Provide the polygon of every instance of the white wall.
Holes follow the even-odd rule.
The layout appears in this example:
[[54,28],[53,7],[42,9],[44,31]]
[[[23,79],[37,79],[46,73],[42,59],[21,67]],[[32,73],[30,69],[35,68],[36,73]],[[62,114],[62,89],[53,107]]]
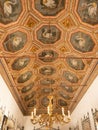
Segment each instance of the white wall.
[[81,121],[81,117],[83,120],[84,115],[87,115],[87,111],[89,113],[90,121],[92,130],[95,130],[93,117],[92,114],[91,110],[92,108],[95,109],[95,108],[98,109],[98,75],[96,78],[89,89],[87,91],[77,106],[73,112],[71,116],[72,118],[72,120],[70,124],[66,125],[66,127],[63,127],[62,130],[64,129],[69,130],[69,127],[72,127],[77,125],[78,124],[79,124],[80,130],[82,130]]
[[8,116],[8,112],[10,117],[11,116],[12,117],[13,115],[13,119],[16,119],[16,124],[20,124],[22,127],[24,123],[24,119],[23,115],[20,110],[16,102],[12,96],[12,95],[9,90],[1,75],[0,76],[0,109],[2,105],[3,108],[3,110],[5,106],[5,110],[4,114]]

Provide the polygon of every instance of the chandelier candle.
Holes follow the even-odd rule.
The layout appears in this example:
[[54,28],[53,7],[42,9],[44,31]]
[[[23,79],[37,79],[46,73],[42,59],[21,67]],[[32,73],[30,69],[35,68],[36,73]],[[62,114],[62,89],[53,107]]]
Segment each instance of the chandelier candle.
[[31,116],[32,119],[34,117],[34,113],[32,111]]
[[36,116],[36,108],[34,108],[34,116]]
[[65,116],[64,112],[64,108],[62,106],[62,115]]
[[71,118],[69,109],[68,112],[68,117]]
[[49,105],[47,108],[47,113],[50,114]]

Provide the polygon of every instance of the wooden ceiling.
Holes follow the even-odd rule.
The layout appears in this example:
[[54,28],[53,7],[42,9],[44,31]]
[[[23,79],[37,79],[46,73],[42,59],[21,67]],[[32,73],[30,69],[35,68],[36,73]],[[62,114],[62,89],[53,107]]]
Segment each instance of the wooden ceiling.
[[37,112],[41,113],[46,111],[48,103],[49,103],[48,96],[50,93],[54,95],[54,112],[59,111],[63,106],[67,110],[73,110],[76,105],[87,89],[90,85],[89,82],[93,81],[94,77],[92,75],[94,71],[97,64],[98,46],[98,0],[4,0],[0,0],[0,64],[2,69],[0,70],[3,76],[6,75],[5,80],[10,83],[9,87],[24,115],[28,115],[34,107],[37,107]]

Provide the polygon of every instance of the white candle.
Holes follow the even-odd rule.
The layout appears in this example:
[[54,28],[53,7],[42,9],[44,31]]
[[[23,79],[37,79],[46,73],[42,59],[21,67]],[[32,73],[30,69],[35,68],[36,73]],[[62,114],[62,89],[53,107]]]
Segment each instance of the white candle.
[[34,116],[36,116],[36,108],[34,108]]
[[47,109],[48,115],[50,112],[49,107],[48,105]]
[[68,116],[70,119],[70,111],[68,109]]
[[32,111],[31,113],[31,118],[35,117],[34,116],[34,113]]
[[62,106],[62,115],[64,116],[65,115],[64,112],[64,108]]

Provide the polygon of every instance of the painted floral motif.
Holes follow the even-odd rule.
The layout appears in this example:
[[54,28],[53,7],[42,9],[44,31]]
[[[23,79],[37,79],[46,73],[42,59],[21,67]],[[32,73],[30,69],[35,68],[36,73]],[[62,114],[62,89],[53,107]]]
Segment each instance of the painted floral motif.
[[36,100],[32,100],[27,106],[28,107],[34,107],[36,104]]
[[33,98],[35,94],[35,92],[32,92],[32,93],[26,96],[25,96],[24,100],[25,98],[25,101],[27,101]]
[[59,98],[58,103],[60,106],[67,106],[67,104],[64,100],[60,99]]
[[16,59],[12,65],[12,69],[15,70],[20,70],[26,67],[30,61],[30,58],[28,57],[21,57],[17,59]]
[[6,38],[4,42],[4,49],[7,51],[12,52],[16,52],[22,49],[26,43],[27,39],[27,35],[25,33],[18,31],[16,32],[15,32],[11,34],[9,34]]
[[72,33],[71,39],[71,43],[74,48],[79,51],[83,53],[92,51],[94,47],[95,44],[91,37],[89,35],[82,32],[77,32],[73,34]]
[[38,54],[39,59],[43,61],[44,62],[52,62],[57,59],[58,55],[55,51],[51,50],[46,50],[42,51],[42,52]]
[[48,78],[46,78],[42,80],[39,82],[43,85],[50,85],[55,83],[55,80]]
[[82,60],[77,57],[74,58],[73,56],[71,57],[67,57],[66,60],[69,66],[74,69],[77,70],[83,70],[85,66]]
[[22,5],[20,0],[0,0],[0,22],[4,24],[6,24],[16,21],[20,14],[22,10]]
[[22,93],[25,93],[29,91],[33,88],[34,84],[35,83],[31,83],[28,85],[23,87],[21,90]]
[[49,66],[44,66],[46,67],[42,67],[39,71],[41,74],[46,75],[51,75],[55,73],[55,69],[53,67]]
[[37,31],[37,39],[43,43],[46,44],[53,44],[60,39],[61,33],[59,29],[55,26],[51,25],[52,26],[46,25],[45,25]]
[[20,75],[17,81],[19,82],[17,83],[23,83],[27,81],[31,78],[32,74],[32,71],[28,71]]
[[65,0],[36,0],[35,2],[35,6],[36,10],[38,10],[42,15],[47,16],[54,16],[58,14],[59,12],[65,8]]
[[94,25],[98,24],[98,0],[79,0],[78,9],[79,10],[77,10],[80,17],[82,21],[89,24]]
[[49,103],[49,99],[47,97],[43,97],[45,98],[42,98],[41,102],[43,106],[47,107]]
[[78,78],[77,77],[74,73],[67,71],[66,70],[63,74],[63,77],[67,80],[72,83],[77,83],[78,82]]

